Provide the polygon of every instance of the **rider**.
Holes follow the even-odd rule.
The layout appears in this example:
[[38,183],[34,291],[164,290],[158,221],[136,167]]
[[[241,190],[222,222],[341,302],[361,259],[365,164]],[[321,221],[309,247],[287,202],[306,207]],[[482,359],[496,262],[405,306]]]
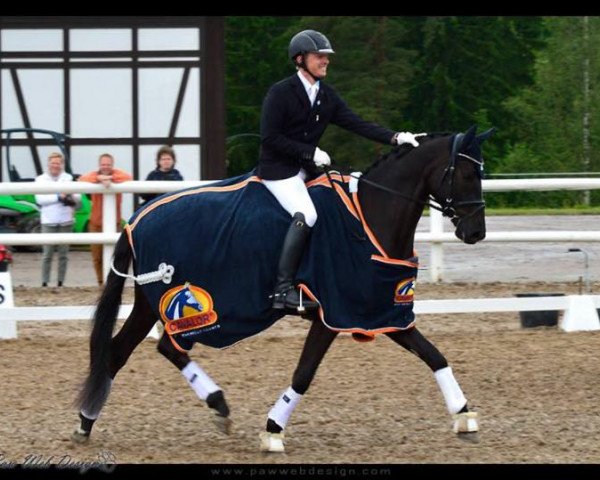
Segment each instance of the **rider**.
[[[273,296],[273,309],[298,309],[300,302],[299,294],[293,283],[311,228],[317,220],[317,213],[305,185],[306,179],[318,175],[317,168],[332,164],[329,155],[317,146],[328,124],[332,123],[369,139],[385,144],[398,145],[409,143],[416,147],[419,143],[411,132],[395,132],[377,124],[365,121],[350,109],[333,88],[323,82],[333,49],[326,36],[314,30],[305,30],[294,35],[289,44],[288,54],[297,69],[297,73],[273,85],[269,90],[264,100],[261,115],[261,145],[257,173],[267,188],[275,197],[283,208],[292,215],[292,221],[285,238],[280,256],[275,290]],[[315,309],[319,305],[312,301],[303,301],[304,308]]]

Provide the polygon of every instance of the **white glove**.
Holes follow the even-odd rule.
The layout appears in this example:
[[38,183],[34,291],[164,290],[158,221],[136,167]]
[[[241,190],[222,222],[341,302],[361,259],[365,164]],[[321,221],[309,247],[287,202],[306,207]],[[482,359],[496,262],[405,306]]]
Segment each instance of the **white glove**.
[[410,132],[398,132],[394,138],[396,144],[401,145],[407,143],[409,143],[416,147],[420,146],[416,139],[417,136],[422,136],[422,134],[418,134],[416,135]]
[[324,151],[317,147],[316,148],[313,159],[314,162],[317,167],[327,166],[331,165],[331,160],[329,155]]

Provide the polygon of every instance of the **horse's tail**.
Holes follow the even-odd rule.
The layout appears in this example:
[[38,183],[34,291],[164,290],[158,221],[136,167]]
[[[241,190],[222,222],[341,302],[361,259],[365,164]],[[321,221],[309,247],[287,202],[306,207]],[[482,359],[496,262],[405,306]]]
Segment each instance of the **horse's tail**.
[[[103,405],[110,391],[111,381],[109,373],[112,333],[116,322],[124,288],[125,278],[116,274],[111,270],[109,274],[103,291],[98,301],[93,320],[93,327],[90,339],[90,364],[89,373],[76,400],[76,404],[79,408],[84,409],[88,412],[99,412]],[[128,242],[127,234],[123,231],[115,247],[114,254],[114,268],[121,273],[127,273],[132,257],[132,251]]]

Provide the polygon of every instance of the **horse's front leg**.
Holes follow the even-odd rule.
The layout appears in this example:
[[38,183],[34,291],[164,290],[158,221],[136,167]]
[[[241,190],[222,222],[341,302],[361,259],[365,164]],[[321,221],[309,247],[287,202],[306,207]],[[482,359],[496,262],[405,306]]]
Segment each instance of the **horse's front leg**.
[[279,398],[268,414],[266,430],[260,434],[261,443],[260,448],[262,452],[284,453],[284,429],[293,411],[310,385],[322,360],[338,333],[329,329],[318,318],[314,318],[305,342],[302,353],[292,379],[292,384]]
[[448,411],[454,418],[453,430],[460,439],[475,442],[479,441],[478,434],[479,429],[477,412],[469,411],[466,398],[463,393],[450,368],[446,359],[433,344],[420,333],[417,328],[413,327],[407,330],[402,330],[386,334],[394,341],[412,353],[416,355],[428,365],[432,371],[444,398]]

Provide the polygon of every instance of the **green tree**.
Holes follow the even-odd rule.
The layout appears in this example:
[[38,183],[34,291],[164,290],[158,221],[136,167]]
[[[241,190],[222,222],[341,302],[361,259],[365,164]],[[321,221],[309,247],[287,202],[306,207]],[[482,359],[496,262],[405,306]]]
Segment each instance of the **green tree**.
[[297,21],[297,17],[227,17],[225,24],[226,69],[225,76],[226,94],[227,163],[229,177],[249,171],[256,166],[259,148],[260,111],[263,99],[269,87],[274,81],[284,77],[290,69],[287,53],[288,38],[283,34],[290,25]]
[[533,82],[535,49],[543,45],[543,23],[540,17],[427,17],[414,19],[415,29],[411,40],[419,52],[416,63],[417,71],[411,90],[411,101],[408,112],[415,131],[463,131],[475,122],[482,128],[497,127],[498,132],[490,143],[486,145],[487,171],[495,170],[496,161],[505,153],[506,146],[514,133],[513,120],[508,109],[504,105],[504,100]]
[[[228,17],[226,25],[226,46],[227,62],[226,85],[229,173],[235,174],[247,171],[256,166],[259,138],[245,134],[259,134],[261,102],[270,84],[294,73],[294,68],[287,56],[287,46],[291,37],[300,30],[311,28],[324,32],[332,42],[334,50],[326,82],[336,89],[352,109],[364,118],[399,131],[464,131],[471,123],[478,123],[482,129],[495,125],[500,131],[486,147],[487,171],[495,171],[498,162],[523,131],[521,123],[522,112],[505,99],[517,97],[522,90],[533,83],[535,51],[543,46],[545,23],[538,17]],[[331,125],[319,146],[329,152],[336,163],[363,169],[388,148]]]
[[[506,172],[562,172],[597,171],[600,167],[597,152],[600,146],[600,51],[591,47],[600,43],[600,17],[589,17],[587,46],[584,40],[584,21],[582,17],[550,17],[543,20],[548,33],[547,47],[537,52],[535,66],[535,84],[522,90],[519,94],[507,100],[505,106],[516,120],[512,147],[501,163],[499,170]],[[582,195],[573,192],[547,194],[547,200],[557,207],[579,203]],[[590,163],[587,168],[584,164],[583,120],[586,110],[590,119]],[[589,75],[589,101],[584,103],[584,72],[587,68]],[[529,201],[540,200],[539,196],[528,195]],[[597,191],[592,197],[595,202],[600,201]]]

